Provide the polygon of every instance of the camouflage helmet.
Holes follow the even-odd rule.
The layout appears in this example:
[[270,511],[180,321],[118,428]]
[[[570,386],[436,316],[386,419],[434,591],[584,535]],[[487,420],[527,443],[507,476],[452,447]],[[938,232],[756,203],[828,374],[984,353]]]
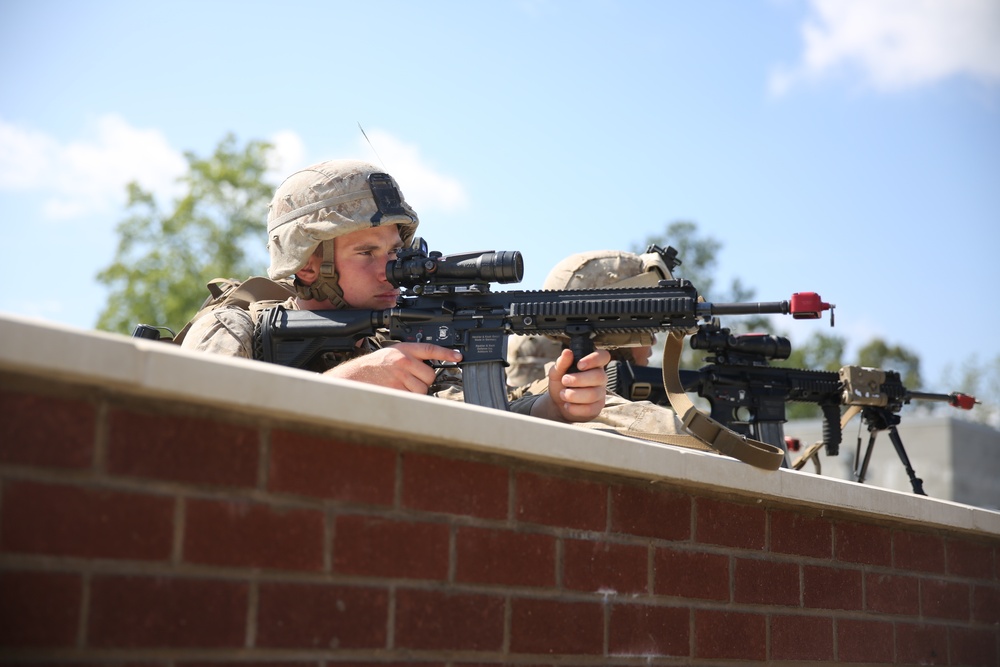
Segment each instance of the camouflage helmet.
[[[641,255],[624,251],[607,250],[578,253],[564,259],[555,265],[543,283],[543,290],[596,289],[656,286],[660,280],[672,279],[672,274],[661,253],[651,248]],[[609,348],[646,346],[655,343],[652,334],[645,332],[602,335],[601,347]]]
[[660,254],[656,252],[647,252],[642,255],[624,251],[603,250],[579,253],[569,256],[556,264],[545,279],[542,289],[551,290],[613,288],[644,286],[656,286],[660,280],[673,278],[670,271]]
[[307,286],[295,280],[296,293],[303,298],[321,300],[329,299],[335,307],[345,307],[334,261],[334,239],[352,232],[389,224],[397,224],[404,246],[410,245],[419,222],[416,213],[407,205],[394,179],[376,166],[359,160],[330,160],[299,170],[287,178],[277,189],[269,206],[267,247],[270,255],[269,277],[275,280],[290,277],[306,265],[311,255],[322,245],[322,263],[319,277],[313,285]]
[[[550,272],[543,285],[543,289],[552,290],[616,288],[642,286],[655,286],[660,280],[673,278],[670,269],[660,252],[651,247],[646,253],[639,255],[630,252],[605,250],[574,254],[560,261]],[[508,384],[516,388],[546,377],[545,364],[557,360],[565,340],[558,337],[514,335],[510,338],[507,357],[508,367],[506,371]],[[654,343],[651,334],[644,333],[607,334],[602,337],[602,347],[617,348],[648,346]],[[613,358],[632,358],[631,354],[620,356],[612,349]]]

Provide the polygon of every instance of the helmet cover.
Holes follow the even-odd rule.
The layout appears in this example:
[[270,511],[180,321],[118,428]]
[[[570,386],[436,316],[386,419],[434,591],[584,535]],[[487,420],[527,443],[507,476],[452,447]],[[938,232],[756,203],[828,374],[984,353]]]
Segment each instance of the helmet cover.
[[372,164],[357,160],[330,160],[299,170],[287,178],[277,189],[269,206],[268,219],[268,250],[270,255],[269,278],[276,280],[291,276],[303,268],[322,243],[323,262],[319,279],[312,289],[296,282],[297,293],[306,298],[331,299],[336,307],[344,306],[333,260],[333,239],[357,231],[390,224],[397,224],[404,247],[412,241],[419,222],[416,214],[405,201],[394,179]]
[[[657,252],[648,252],[641,255],[626,251],[602,250],[574,254],[562,260],[553,267],[542,285],[544,290],[607,289],[633,287],[655,287],[661,280],[673,278],[662,257]],[[653,335],[647,332],[625,333],[602,335],[601,346],[607,348],[644,346],[654,344]]]

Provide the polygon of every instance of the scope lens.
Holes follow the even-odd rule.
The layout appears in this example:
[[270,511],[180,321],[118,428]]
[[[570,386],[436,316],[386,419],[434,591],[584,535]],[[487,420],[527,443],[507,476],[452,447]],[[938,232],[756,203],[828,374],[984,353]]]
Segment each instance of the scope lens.
[[476,275],[491,282],[506,283],[518,283],[523,277],[523,260],[520,251],[500,251],[484,253],[476,261]]
[[401,258],[389,263],[387,267],[387,278],[392,285],[410,287],[422,284],[453,285],[495,283],[517,283],[523,278],[523,259],[519,251],[490,251],[466,253],[444,256],[425,256]]

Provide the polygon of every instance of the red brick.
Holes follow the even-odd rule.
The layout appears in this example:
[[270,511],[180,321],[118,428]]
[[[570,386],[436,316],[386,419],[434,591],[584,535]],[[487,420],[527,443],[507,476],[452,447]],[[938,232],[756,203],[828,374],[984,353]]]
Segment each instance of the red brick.
[[648,550],[645,546],[615,544],[595,541],[566,539],[564,543],[564,568],[563,585],[569,589],[592,592],[611,591],[620,594],[645,592],[647,588],[648,574]]
[[505,468],[485,463],[449,459],[415,453],[405,453],[403,457],[403,477],[402,500],[403,506],[414,509],[502,520],[507,518],[509,502],[509,471]]
[[949,629],[951,653],[949,665],[964,665],[976,667],[994,667],[998,665],[997,634],[997,628],[988,629],[951,627]]
[[559,478],[528,473],[520,473],[516,479],[516,518],[520,521],[584,530],[603,531],[607,524],[607,486],[597,483]]
[[772,660],[780,660],[797,661],[801,660],[820,661],[832,661],[834,657],[834,631],[832,618],[793,616],[771,616],[770,621],[770,634],[771,640],[770,656]]
[[904,615],[916,616],[920,613],[919,582],[915,577],[885,574],[870,573],[865,576],[865,610],[881,614]]
[[0,551],[92,558],[110,558],[144,560],[166,560],[170,556],[173,537],[174,499],[166,497],[83,487],[23,481],[4,484],[0,529]]
[[319,510],[281,508],[253,502],[191,499],[186,502],[186,527],[184,539],[184,558],[186,562],[226,566],[318,571],[323,568],[324,516]]
[[737,659],[762,661],[766,659],[766,616],[757,614],[708,610],[696,610],[694,625],[695,630],[694,653],[695,658],[708,659]]
[[90,620],[87,645],[100,648],[241,648],[245,647],[248,606],[248,585],[241,582],[163,577],[123,576],[96,576],[91,583]]
[[729,567],[730,558],[725,555],[667,549],[657,549],[654,553],[654,592],[660,595],[726,601],[730,600]]
[[0,414],[5,416],[0,421],[0,463],[4,463],[65,468],[87,468],[92,464],[94,443],[96,436],[96,409],[94,405],[80,400],[0,391]]
[[79,575],[53,572],[7,571],[0,573],[0,648],[69,648],[75,645],[78,631],[82,596],[82,581]]
[[690,540],[691,530],[692,499],[688,495],[670,492],[656,487],[642,488],[626,486],[612,488],[611,499],[611,530],[619,533],[677,541]]
[[835,527],[835,557],[841,561],[889,567],[891,563],[891,534],[887,528],[867,524],[837,523]]
[[270,491],[369,504],[391,506],[394,501],[397,452],[390,449],[345,442],[333,439],[280,430],[274,430],[271,437],[268,487]]
[[486,583],[499,585],[549,587],[554,586],[556,581],[556,542],[553,536],[464,526],[457,529],[456,538],[456,558],[455,579],[461,582]]
[[763,550],[765,546],[766,528],[766,514],[763,509],[714,499],[697,498],[695,508],[696,523],[695,538],[698,542],[746,549]]
[[546,654],[573,654],[602,655],[603,649],[604,622],[601,603],[516,598],[512,600],[510,649],[511,653]]
[[969,621],[971,617],[970,596],[971,590],[967,584],[927,579],[922,579],[920,585],[922,614],[925,619],[930,618],[961,620]]
[[832,557],[832,543],[833,535],[832,522],[823,518],[805,516],[785,511],[771,510],[769,514],[769,526],[770,548],[773,552],[828,559]]
[[946,540],[947,573],[960,576],[973,577],[986,580],[993,579],[995,551],[991,545],[958,539]]
[[334,557],[333,568],[336,573],[369,576],[396,577],[443,580],[447,577],[449,561],[449,526],[441,524],[401,521],[371,516],[344,515],[336,517],[333,553]]
[[763,560],[736,559],[734,571],[734,601],[738,603],[792,606],[800,606],[799,566],[794,563],[775,562]]
[[183,482],[234,487],[256,487],[259,453],[259,436],[256,429],[208,419],[174,415],[139,413],[114,409],[109,417],[108,456],[108,470],[114,474]]
[[937,536],[920,533],[897,531],[892,535],[895,568],[913,570],[930,573],[941,574],[945,573],[945,547],[943,539]]
[[679,656],[688,657],[690,652],[690,613],[688,609],[682,608],[626,604],[616,604],[611,607],[609,630],[609,653],[613,655],[634,656]]
[[386,589],[317,584],[263,583],[259,587],[256,646],[269,648],[334,649],[386,648],[387,639],[389,597]]
[[859,570],[807,565],[803,567],[803,603],[805,607],[827,609],[862,610],[862,574]]
[[871,663],[894,663],[893,624],[889,622],[866,620],[856,620],[838,619],[836,625],[837,647],[837,657],[839,662],[844,663],[858,662]]
[[1000,587],[994,586],[973,586],[973,620],[980,623],[986,623],[1000,625]]
[[459,594],[441,591],[399,589],[396,595],[395,628],[395,646],[400,649],[472,651],[499,651],[502,647],[504,635],[504,597],[474,594]]
[[898,623],[896,627],[896,664],[943,665],[948,665],[948,640],[946,627],[937,625],[921,625]]

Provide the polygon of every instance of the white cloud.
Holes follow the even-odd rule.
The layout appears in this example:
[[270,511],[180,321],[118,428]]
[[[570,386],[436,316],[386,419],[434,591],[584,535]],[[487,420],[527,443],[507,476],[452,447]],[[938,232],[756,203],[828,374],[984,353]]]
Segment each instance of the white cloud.
[[[178,178],[187,172],[188,164],[182,153],[169,145],[164,135],[159,130],[134,128],[118,115],[104,115],[92,124],[83,138],[64,143],[45,133],[0,120],[0,190],[37,194],[43,216],[50,220],[66,220],[120,209],[124,205],[127,183],[135,181],[161,201],[166,201],[179,194]],[[397,179],[408,199],[417,210],[457,211],[468,203],[462,183],[427,164],[416,146],[402,142],[386,132],[376,130],[367,133],[380,155],[369,159],[377,163],[381,161]],[[282,130],[273,135],[268,175],[274,182],[279,182],[292,171],[306,165],[308,158],[302,139],[294,131]],[[359,140],[361,154],[371,154],[372,149],[362,136]]]
[[0,189],[9,190],[17,190],[30,189],[40,182],[47,166],[54,160],[59,148],[55,140],[42,133],[29,130],[7,123],[0,119]]
[[170,147],[162,133],[156,130],[142,130],[133,127],[116,115],[107,115],[96,119],[84,139],[62,144],[51,136],[0,120],[0,189],[40,193],[43,214],[50,219],[59,220],[120,208],[124,201],[126,183],[135,181],[158,197],[170,197],[177,189],[176,179],[186,171],[187,163],[182,154]]
[[965,75],[989,84],[1000,84],[1000,3],[995,0],[810,0],[813,14],[802,27],[805,49],[801,63],[792,68],[778,70],[772,74],[770,84],[772,92],[779,94],[804,81],[816,80],[844,65],[859,68],[867,82],[878,90],[891,91],[928,84],[950,77]]
[[269,154],[267,177],[272,183],[280,183],[295,170],[303,167],[308,166],[304,143],[297,133],[290,130],[281,130],[273,135],[268,142],[273,145],[273,149]]
[[371,145],[362,137],[358,140],[363,154],[373,154],[372,161],[383,166],[397,181],[407,201],[420,215],[425,210],[458,211],[468,204],[468,197],[460,181],[436,170],[425,162],[416,146],[404,143],[387,133],[379,130],[366,130],[367,137],[371,140]]

